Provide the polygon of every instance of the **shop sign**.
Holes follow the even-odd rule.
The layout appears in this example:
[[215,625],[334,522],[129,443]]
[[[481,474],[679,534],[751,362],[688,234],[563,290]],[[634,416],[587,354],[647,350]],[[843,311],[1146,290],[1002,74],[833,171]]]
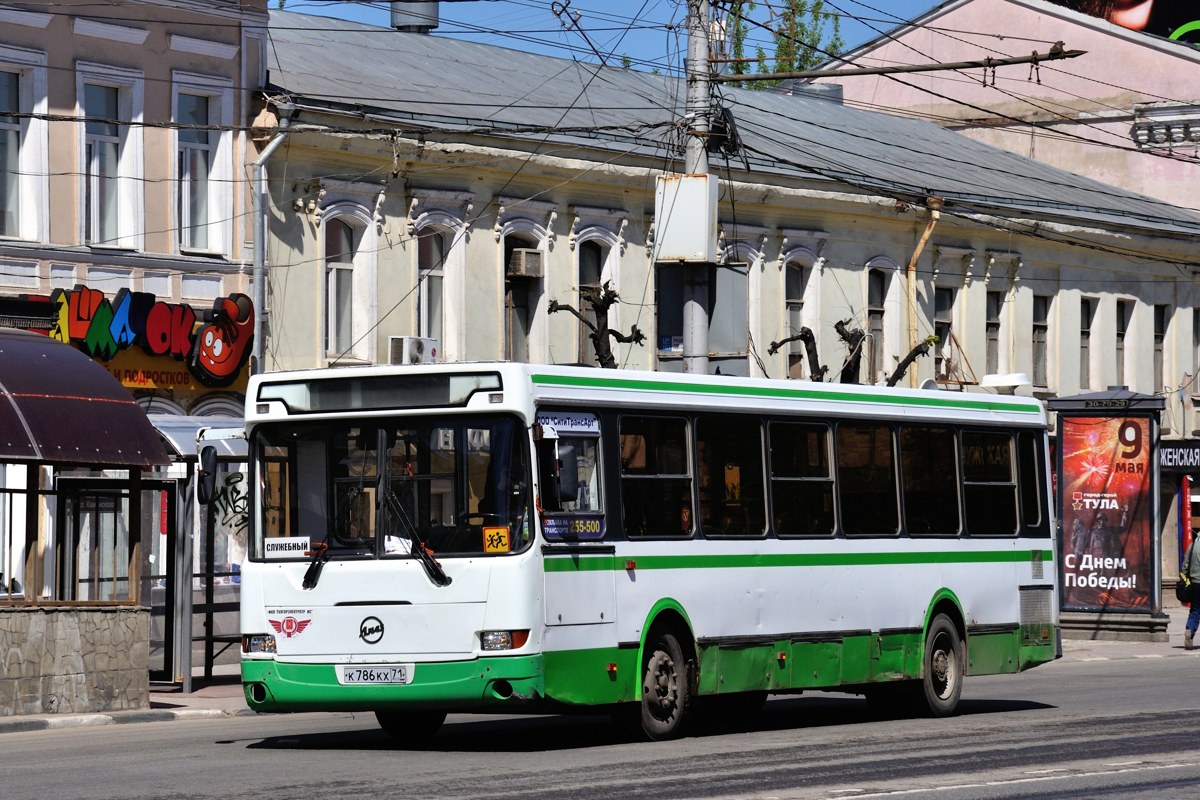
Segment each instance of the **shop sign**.
[[1159,464],[1161,469],[1178,472],[1200,472],[1200,440],[1188,440],[1184,441],[1162,441],[1159,445]]
[[207,387],[225,388],[237,381],[249,359],[254,330],[254,308],[249,296],[237,293],[216,300],[211,311],[204,312],[202,321],[192,306],[159,301],[154,294],[123,289],[111,300],[99,291],[80,285],[70,290],[57,290],[49,297],[54,309],[54,320],[47,332],[50,337],[76,346],[94,358],[110,363],[125,351],[138,352],[155,360],[156,366],[128,368],[110,366],[110,371],[129,388],[179,388],[194,381]]

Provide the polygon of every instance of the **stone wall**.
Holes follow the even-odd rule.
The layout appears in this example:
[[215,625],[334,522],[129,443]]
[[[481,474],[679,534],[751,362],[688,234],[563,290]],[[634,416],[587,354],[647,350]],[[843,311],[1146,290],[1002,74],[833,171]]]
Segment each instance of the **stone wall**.
[[48,713],[79,713],[149,708],[149,609],[128,606],[68,607],[0,607],[0,716]]

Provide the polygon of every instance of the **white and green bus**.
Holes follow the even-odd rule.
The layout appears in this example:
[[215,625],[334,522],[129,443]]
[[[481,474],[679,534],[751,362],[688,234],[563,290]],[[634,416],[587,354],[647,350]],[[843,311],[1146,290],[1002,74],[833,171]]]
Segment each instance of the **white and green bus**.
[[249,707],[263,712],[372,710],[387,733],[413,743],[434,735],[449,712],[607,710],[653,740],[679,735],[697,707],[753,710],[769,694],[824,690],[858,693],[888,709],[944,716],[955,712],[965,676],[1020,672],[1061,655],[1046,418],[1038,401],[1012,396],[504,363],[320,369],[255,376],[247,389],[247,421],[252,493],[249,553],[241,572],[242,679]]

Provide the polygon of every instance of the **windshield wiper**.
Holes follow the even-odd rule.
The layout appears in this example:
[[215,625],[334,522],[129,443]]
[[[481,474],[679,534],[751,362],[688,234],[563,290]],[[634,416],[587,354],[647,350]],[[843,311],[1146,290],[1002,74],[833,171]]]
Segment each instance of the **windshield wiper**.
[[416,527],[409,518],[398,498],[389,486],[383,490],[383,496],[387,507],[406,530],[410,540],[410,554],[420,562],[432,582],[436,585],[445,587],[451,584],[452,578],[445,573],[420,536]]
[[302,586],[305,590],[315,588],[319,580],[324,565],[328,560],[328,541],[322,541],[315,544],[311,550],[305,552],[305,556],[311,556],[312,560],[303,578]]

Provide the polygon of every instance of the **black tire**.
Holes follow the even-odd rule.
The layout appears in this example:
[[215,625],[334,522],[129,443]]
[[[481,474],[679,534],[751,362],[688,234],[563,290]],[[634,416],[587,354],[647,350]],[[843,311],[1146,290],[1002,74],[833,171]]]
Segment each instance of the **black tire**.
[[932,621],[926,638],[921,685],[926,706],[930,715],[934,717],[946,717],[954,714],[961,694],[965,671],[965,653],[957,628],[945,614],[938,614]]
[[690,692],[688,670],[683,651],[678,639],[672,632],[660,631],[648,638],[643,662],[642,697],[640,708],[641,730],[649,740],[656,741],[677,738],[681,733],[686,715]]
[[428,747],[445,720],[447,713],[439,711],[376,711],[375,715],[380,726],[395,742],[407,748],[416,749]]

